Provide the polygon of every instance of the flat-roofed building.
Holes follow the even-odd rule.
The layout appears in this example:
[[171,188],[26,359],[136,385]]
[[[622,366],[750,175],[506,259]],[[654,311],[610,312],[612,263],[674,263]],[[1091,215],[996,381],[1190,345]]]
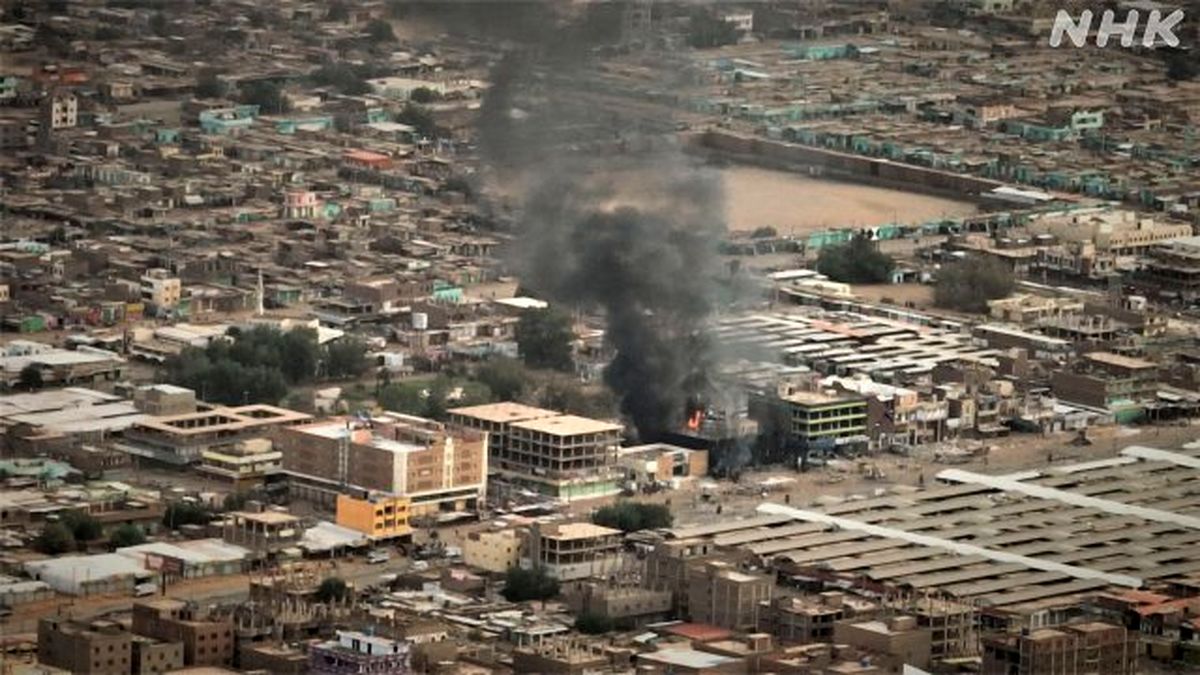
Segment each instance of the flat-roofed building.
[[1054,394],[1061,400],[1111,412],[1118,422],[1124,423],[1140,419],[1145,413],[1145,406],[1156,399],[1158,384],[1158,365],[1150,361],[1107,352],[1092,352],[1084,355],[1082,359],[1070,368],[1057,370],[1051,373],[1051,385]]
[[831,390],[799,390],[782,383],[776,390],[764,392],[752,392],[749,399],[749,414],[759,425],[760,433],[787,460],[793,452],[804,458],[819,451],[823,453],[866,447],[868,440],[868,407],[866,398],[859,394]]
[[895,668],[892,672],[897,672],[903,664],[925,669],[931,665],[931,630],[918,626],[916,617],[900,615],[884,620],[839,622],[834,631],[834,642],[844,644],[878,654]]
[[207,616],[202,614],[194,604],[175,599],[161,598],[135,602],[132,611],[132,624],[134,633],[168,642],[175,642],[183,644],[183,661],[188,666],[228,666],[232,664],[235,644],[233,633],[233,621],[231,616]]
[[1013,635],[992,636],[983,641],[982,675],[1073,675],[1079,673],[1114,675],[1131,675],[1138,672],[1138,632],[1099,621],[1051,628],[1044,628]]
[[1176,297],[1184,301],[1190,301],[1200,297],[1200,236],[1189,236],[1158,243],[1148,251],[1149,259],[1145,266],[1146,279],[1158,287],[1160,295],[1168,297]]
[[488,457],[488,434],[468,429],[455,428],[427,419],[387,412],[368,420],[335,418],[279,429],[273,435],[274,444],[283,454],[283,467],[292,494],[329,508],[336,507],[338,494],[362,500],[377,492],[409,500],[409,517],[427,516],[441,512],[465,511],[477,508],[486,493]]
[[617,454],[623,431],[622,425],[571,415],[558,415],[519,422],[510,425],[508,448],[497,455],[496,468],[501,476],[528,486],[543,494],[570,500],[610,495],[618,491],[619,474],[616,468]]
[[493,532],[471,532],[462,543],[463,562],[469,567],[495,574],[504,574],[508,568],[518,566],[520,562],[522,541],[515,529],[506,529]]
[[96,621],[85,623],[55,617],[41,619],[38,623],[38,662],[81,675],[128,675],[131,671],[131,634],[117,623],[110,621]]
[[617,570],[621,563],[622,531],[584,522],[544,525],[535,523],[529,532],[526,558],[521,561],[524,566],[545,569],[548,574],[561,581],[576,581],[596,577],[603,577]]
[[692,621],[739,631],[757,631],[762,603],[770,601],[775,580],[766,576],[739,571],[736,566],[724,561],[699,561],[688,565],[686,586],[688,597],[688,612]]
[[373,492],[364,499],[357,499],[348,495],[338,494],[336,500],[336,521],[337,525],[351,529],[375,539],[388,539],[406,537],[413,533],[409,522],[410,502],[408,498]]
[[265,404],[257,404],[235,407],[220,407],[194,413],[145,419],[131,426],[117,447],[125,452],[153,460],[176,465],[193,464],[201,461],[205,451],[232,452],[243,441],[264,436],[270,428],[299,424],[312,419],[310,415]]
[[224,541],[249,549],[256,558],[271,558],[285,549],[293,548],[301,541],[303,533],[300,519],[288,513],[272,510],[258,512],[233,512],[226,514],[222,527]]

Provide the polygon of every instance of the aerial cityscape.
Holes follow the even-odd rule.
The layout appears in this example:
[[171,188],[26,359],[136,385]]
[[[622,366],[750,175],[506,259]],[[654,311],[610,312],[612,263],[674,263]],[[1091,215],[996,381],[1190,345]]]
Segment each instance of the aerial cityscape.
[[697,675],[794,673],[801,675],[1125,675],[1200,671],[1200,68],[1200,1],[803,0],[0,0],[0,675],[190,673]]

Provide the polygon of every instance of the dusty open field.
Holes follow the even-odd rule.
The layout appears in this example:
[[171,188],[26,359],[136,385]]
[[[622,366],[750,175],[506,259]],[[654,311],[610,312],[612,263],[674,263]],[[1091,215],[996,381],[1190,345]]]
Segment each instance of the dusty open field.
[[976,212],[976,207],[968,202],[873,186],[808,177],[801,174],[744,166],[731,166],[721,170],[725,186],[726,213],[730,230],[751,230],[764,226],[772,226],[781,234],[793,234],[830,229],[896,223],[916,224],[942,217],[964,215]]

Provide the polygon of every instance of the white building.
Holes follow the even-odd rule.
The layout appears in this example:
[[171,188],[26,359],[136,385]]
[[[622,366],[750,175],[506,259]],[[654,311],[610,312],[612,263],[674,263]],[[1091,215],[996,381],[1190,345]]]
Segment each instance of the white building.
[[50,129],[55,130],[77,127],[78,115],[78,100],[76,96],[68,92],[61,92],[50,95],[43,103],[44,109],[44,118]]
[[166,269],[154,268],[149,270],[140,278],[139,288],[142,299],[159,310],[168,309],[173,309],[179,305],[182,297],[182,284],[180,279],[170,274]]

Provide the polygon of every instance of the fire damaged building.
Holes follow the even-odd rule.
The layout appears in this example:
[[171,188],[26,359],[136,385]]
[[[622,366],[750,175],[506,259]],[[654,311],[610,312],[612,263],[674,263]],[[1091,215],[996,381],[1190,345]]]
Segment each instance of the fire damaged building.
[[759,425],[761,446],[766,453],[777,458],[790,458],[794,456],[801,465],[813,456],[835,454],[854,454],[866,449],[868,441],[868,406],[866,398],[859,394],[833,390],[810,390],[800,389],[789,383],[781,383],[774,389],[749,393],[749,414]]

